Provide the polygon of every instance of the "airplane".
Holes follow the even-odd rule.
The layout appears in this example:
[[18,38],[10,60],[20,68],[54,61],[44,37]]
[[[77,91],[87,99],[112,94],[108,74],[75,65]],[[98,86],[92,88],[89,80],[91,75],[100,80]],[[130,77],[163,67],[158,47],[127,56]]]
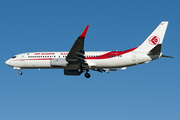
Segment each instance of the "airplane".
[[158,26],[146,39],[140,46],[130,49],[123,51],[103,51],[85,52],[84,47],[84,41],[89,25],[87,25],[83,32],[81,34],[75,41],[69,52],[30,52],[26,53],[18,54],[14,56],[5,62],[7,65],[12,67],[17,70],[19,70],[19,74],[22,75],[22,69],[64,69],[64,75],[69,75],[76,76],[80,75],[84,72],[85,72],[84,76],[87,78],[90,78],[89,70],[92,70],[100,72],[104,72],[108,73],[110,71],[125,70],[127,67],[137,65],[144,63],[149,63],[150,61],[158,59],[162,57],[172,58],[174,57],[163,55],[161,51],[161,47],[166,30],[168,23],[168,21],[162,21]]

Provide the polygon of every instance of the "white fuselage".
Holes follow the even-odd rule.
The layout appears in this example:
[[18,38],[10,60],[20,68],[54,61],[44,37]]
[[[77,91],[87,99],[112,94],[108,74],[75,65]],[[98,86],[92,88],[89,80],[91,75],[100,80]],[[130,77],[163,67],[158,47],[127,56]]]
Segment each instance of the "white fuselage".
[[[154,59],[160,58],[159,57],[161,56],[154,56],[154,58],[153,57],[146,54],[146,53],[134,51],[133,50],[137,48],[125,51],[115,51],[95,52],[85,52],[85,59],[89,67],[85,69],[104,68],[117,68],[126,67],[143,63],[146,63]],[[29,69],[38,68],[38,69],[49,68],[76,69],[76,67],[68,66],[62,66],[55,67],[51,66],[50,61],[55,58],[59,58],[66,59],[68,52],[32,52],[30,53],[25,53],[19,54],[10,59],[6,61],[6,64],[15,68],[25,69]]]

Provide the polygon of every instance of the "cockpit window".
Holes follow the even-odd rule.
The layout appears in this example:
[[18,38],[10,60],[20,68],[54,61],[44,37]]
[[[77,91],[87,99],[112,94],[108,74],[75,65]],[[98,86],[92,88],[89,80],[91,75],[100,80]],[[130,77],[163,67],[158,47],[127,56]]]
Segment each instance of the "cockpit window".
[[11,57],[14,58],[16,58],[16,56]]

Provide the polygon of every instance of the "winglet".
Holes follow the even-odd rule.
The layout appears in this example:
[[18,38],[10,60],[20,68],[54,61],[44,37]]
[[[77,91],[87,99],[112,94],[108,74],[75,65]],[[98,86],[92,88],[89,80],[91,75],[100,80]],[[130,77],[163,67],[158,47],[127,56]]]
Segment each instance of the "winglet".
[[89,25],[88,24],[82,33],[79,37],[80,38],[85,38]]

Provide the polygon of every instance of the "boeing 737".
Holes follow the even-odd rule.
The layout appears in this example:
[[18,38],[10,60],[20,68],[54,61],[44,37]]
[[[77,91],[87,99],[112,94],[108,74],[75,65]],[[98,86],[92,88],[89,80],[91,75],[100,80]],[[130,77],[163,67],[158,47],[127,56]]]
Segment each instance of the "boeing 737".
[[166,30],[168,23],[167,21],[162,21],[159,25],[147,38],[139,47],[137,47],[123,51],[103,51],[85,52],[84,47],[84,41],[89,25],[86,26],[86,27],[82,33],[75,41],[69,52],[33,52],[18,54],[14,56],[5,62],[8,65],[19,71],[19,74],[22,75],[22,69],[64,69],[64,74],[67,75],[73,75],[75,76],[80,75],[84,72],[86,73],[84,74],[86,78],[90,78],[89,70],[93,70],[103,73],[101,72],[117,71],[118,69],[123,70],[127,69],[125,68],[131,66],[132,66],[144,63],[148,63],[153,60],[160,59],[158,58],[165,57],[172,58],[174,57],[162,55],[161,48],[161,47]]

